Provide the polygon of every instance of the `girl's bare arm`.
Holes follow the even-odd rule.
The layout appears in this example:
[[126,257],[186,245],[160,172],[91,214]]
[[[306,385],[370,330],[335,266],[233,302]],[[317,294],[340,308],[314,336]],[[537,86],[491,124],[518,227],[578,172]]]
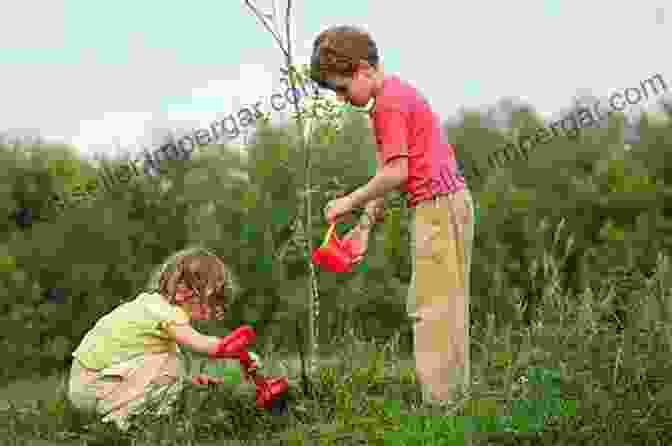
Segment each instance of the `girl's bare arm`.
[[213,336],[208,336],[201,333],[188,324],[183,325],[174,325],[168,330],[179,345],[188,347],[192,350],[200,353],[207,354],[218,344],[220,338]]

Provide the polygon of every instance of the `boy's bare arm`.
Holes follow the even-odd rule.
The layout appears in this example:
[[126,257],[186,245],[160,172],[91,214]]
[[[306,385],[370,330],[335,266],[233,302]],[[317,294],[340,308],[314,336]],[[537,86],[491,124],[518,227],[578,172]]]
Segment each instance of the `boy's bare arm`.
[[[367,228],[373,224],[382,221],[384,216],[384,197],[378,197],[367,202],[365,206],[365,215],[363,215],[361,225]],[[377,167],[376,171],[376,175],[381,174],[385,167],[382,162],[380,155],[377,151],[376,154],[376,163]]]
[[[372,224],[380,220],[384,211],[384,196],[379,198],[375,199],[368,202],[365,207],[365,211],[370,220],[368,221]],[[376,174],[382,170],[383,165],[380,156],[378,152],[376,152]]]
[[369,201],[383,197],[387,193],[397,189],[403,185],[406,180],[408,174],[407,157],[399,157],[388,162],[380,172],[365,185],[356,190],[348,196],[352,201],[351,205],[353,209],[361,206],[365,206]]

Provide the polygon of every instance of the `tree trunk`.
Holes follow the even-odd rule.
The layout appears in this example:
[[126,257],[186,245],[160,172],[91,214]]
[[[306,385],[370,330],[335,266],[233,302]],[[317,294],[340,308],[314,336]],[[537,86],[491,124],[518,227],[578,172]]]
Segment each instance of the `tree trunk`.
[[[295,95],[294,110],[297,114],[296,118],[300,141],[305,158],[305,178],[304,182],[305,188],[304,207],[306,222],[305,231],[307,246],[306,258],[310,272],[307,282],[307,290],[309,307],[308,322],[308,332],[307,337],[309,370],[314,371],[316,367],[317,345],[316,320],[319,316],[319,297],[316,292],[313,297],[313,284],[317,287],[315,270],[310,257],[313,249],[312,238],[312,211],[311,188],[311,170],[310,153],[306,139],[304,120],[298,105],[298,99]],[[264,17],[268,18],[268,14],[262,14],[252,5],[250,0],[246,0],[246,4],[253,12],[275,39],[284,55],[292,94],[296,91],[296,77],[293,66],[292,45],[290,30],[290,21],[292,5],[292,0],[288,1],[285,13],[285,20],[286,48],[281,40],[265,21]],[[275,8],[271,16],[275,21],[276,13]]]

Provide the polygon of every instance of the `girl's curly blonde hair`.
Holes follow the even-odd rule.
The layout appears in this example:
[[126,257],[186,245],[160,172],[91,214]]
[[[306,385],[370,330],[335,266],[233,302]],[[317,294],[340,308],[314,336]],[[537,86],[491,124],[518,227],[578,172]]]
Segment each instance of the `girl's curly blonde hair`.
[[147,285],[148,290],[159,293],[168,299],[171,304],[176,304],[175,298],[177,287],[181,283],[194,292],[194,301],[207,304],[210,308],[223,308],[229,306],[238,292],[238,286],[232,272],[216,254],[201,246],[194,246],[179,251],[170,256],[158,267],[154,269]]
[[310,74],[311,78],[319,87],[334,90],[326,78],[329,75],[351,76],[357,69],[362,60],[367,61],[373,68],[378,68],[380,64],[377,46],[367,31],[351,26],[336,26],[327,29],[318,35],[314,42],[311,60]]

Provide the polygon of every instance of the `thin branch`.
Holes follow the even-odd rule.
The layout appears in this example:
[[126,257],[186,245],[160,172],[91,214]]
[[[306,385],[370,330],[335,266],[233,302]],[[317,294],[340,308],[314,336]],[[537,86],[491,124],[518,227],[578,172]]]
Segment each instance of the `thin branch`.
[[281,50],[287,59],[289,57],[289,53],[287,51],[284,47],[283,43],[273,30],[271,29],[263,18],[263,14],[260,13],[255,6],[252,5],[250,0],[245,0],[246,5],[250,8],[257,17],[262,24],[271,34],[278,44]]
[[[297,122],[301,147],[305,157],[305,177],[304,182],[305,188],[304,207],[306,222],[305,237],[307,242],[305,248],[305,256],[310,270],[309,285],[310,290],[309,321],[310,351],[309,358],[312,370],[315,366],[317,345],[315,340],[317,328],[315,324],[315,319],[318,314],[319,300],[315,268],[311,261],[312,243],[312,215],[311,208],[312,204],[311,195],[311,157],[305,130],[304,118],[296,100],[293,104]],[[261,22],[277,41],[285,57],[287,68],[289,72],[289,82],[292,93],[296,92],[296,81],[291,50],[291,28],[290,24],[291,0],[288,0],[288,5],[286,11],[286,28],[287,50],[272,29],[260,18]],[[248,6],[259,18],[259,13],[255,7],[251,5],[250,0],[245,1]],[[302,364],[303,371],[305,374],[305,364]]]
[[288,238],[288,239],[277,251],[273,256],[280,262],[284,261],[288,251],[292,244],[296,245],[296,242],[294,238],[295,233],[297,226],[300,222],[300,214],[298,214],[291,219],[290,229],[292,232],[292,236]]
[[[287,54],[292,54],[290,30],[290,19],[292,4],[292,0],[288,0],[288,4],[286,9],[286,13],[285,17],[286,23],[285,22],[286,27],[287,49]],[[287,67],[290,68],[291,70],[291,67]]]
[[312,390],[311,380],[309,378],[307,372],[306,360],[304,351],[305,345],[305,340],[302,334],[301,328],[299,324],[299,319],[297,317],[295,327],[296,329],[297,345],[301,367],[301,383],[303,392],[306,397],[311,396]]
[[278,35],[280,35],[280,31],[278,29],[277,19],[278,15],[277,0],[272,0],[272,8],[273,8],[272,12],[273,24],[275,31]]

